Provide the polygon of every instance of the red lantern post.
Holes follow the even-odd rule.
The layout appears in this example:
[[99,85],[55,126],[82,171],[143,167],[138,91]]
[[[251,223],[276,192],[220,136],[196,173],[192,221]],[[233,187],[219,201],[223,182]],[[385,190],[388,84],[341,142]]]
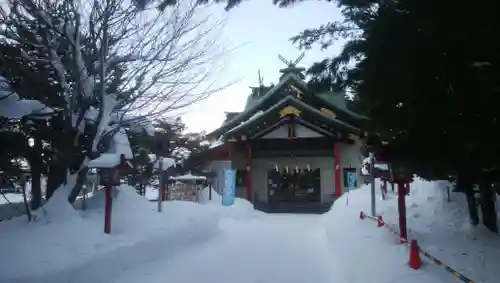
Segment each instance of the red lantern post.
[[400,238],[402,243],[408,241],[407,232],[406,204],[406,196],[408,192],[407,187],[413,178],[411,172],[407,171],[402,165],[396,162],[391,164],[390,169],[391,173],[392,181],[398,185],[398,208],[399,218]]
[[111,195],[112,187],[108,185],[106,186],[105,187],[105,210],[104,229],[104,233],[109,234],[110,234],[111,230],[111,226],[112,206],[112,197]]
[[103,154],[102,156],[96,159],[90,161],[88,166],[99,169],[99,174],[100,184],[104,186],[105,192],[105,204],[104,227],[104,232],[109,235],[111,231],[112,205],[112,192],[113,186],[117,186],[120,185],[120,171],[126,169],[132,168],[132,166],[126,161],[125,157],[122,153],[119,158],[116,156],[117,164],[109,164],[108,160],[115,157],[117,154]]
[[405,202],[406,191],[404,183],[398,182],[398,209],[399,217],[400,237],[401,239],[407,241],[407,230],[406,211],[406,200]]

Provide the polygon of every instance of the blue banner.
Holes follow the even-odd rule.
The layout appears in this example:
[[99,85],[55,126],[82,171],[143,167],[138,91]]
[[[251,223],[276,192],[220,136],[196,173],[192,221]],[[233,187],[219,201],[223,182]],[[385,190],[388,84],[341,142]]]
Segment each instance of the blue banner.
[[355,189],[357,184],[356,173],[354,172],[347,172],[348,180],[348,189],[350,190]]
[[348,192],[346,198],[346,202],[348,206],[348,199],[350,190],[352,190],[356,188],[357,182],[357,174],[354,172],[347,172],[348,186]]
[[236,171],[237,170],[225,168],[227,169],[223,169],[224,180],[223,184],[222,203],[223,206],[229,206],[233,205],[235,201],[236,179]]

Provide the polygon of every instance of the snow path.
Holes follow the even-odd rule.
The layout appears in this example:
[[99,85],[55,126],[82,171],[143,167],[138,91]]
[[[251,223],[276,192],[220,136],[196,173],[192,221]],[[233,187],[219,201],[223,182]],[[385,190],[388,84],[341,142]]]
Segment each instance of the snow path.
[[138,282],[153,283],[157,282],[194,283],[204,282],[209,283],[279,283],[318,283],[347,282],[337,270],[340,268],[329,247],[326,231],[318,215],[267,215],[262,217],[247,220],[223,218],[219,223],[220,232],[216,238],[194,248],[185,251],[172,258],[168,258],[145,265],[136,266],[123,272],[113,282],[119,283]]
[[[8,280],[7,282],[25,283],[39,283],[43,282],[60,283],[107,283],[112,281],[118,276],[135,267],[144,268],[158,261],[163,261],[169,258],[176,258],[177,254],[181,254],[202,245],[206,242],[210,242],[212,238],[218,237],[218,233],[215,223],[196,221],[185,227],[178,227],[177,233],[172,236],[161,231],[158,234],[151,237],[147,237],[142,241],[129,245],[125,243],[99,255],[82,265],[66,268],[63,266],[61,270],[55,269],[45,274],[16,279],[12,281]],[[193,233],[193,229],[189,226],[195,226],[205,233]],[[4,283],[0,274],[0,282]]]

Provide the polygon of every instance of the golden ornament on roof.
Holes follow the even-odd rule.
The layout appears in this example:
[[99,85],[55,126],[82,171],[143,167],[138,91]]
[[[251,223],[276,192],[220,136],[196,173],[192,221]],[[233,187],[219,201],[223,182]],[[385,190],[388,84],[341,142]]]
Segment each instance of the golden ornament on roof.
[[283,117],[288,115],[299,116],[300,116],[301,111],[296,108],[292,106],[288,106],[284,108],[280,111],[280,117]]

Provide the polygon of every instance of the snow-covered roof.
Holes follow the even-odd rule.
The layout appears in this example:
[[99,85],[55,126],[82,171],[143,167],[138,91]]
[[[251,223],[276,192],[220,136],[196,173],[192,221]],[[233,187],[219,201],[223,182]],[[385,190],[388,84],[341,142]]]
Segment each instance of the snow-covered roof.
[[377,164],[377,163],[373,166],[376,168],[380,170],[388,171],[389,169],[389,168],[388,164]]
[[187,174],[178,176],[174,176],[170,177],[171,180],[184,181],[189,181],[202,180],[206,180],[206,177],[204,176],[196,176],[189,173]]
[[[259,99],[255,101],[251,107],[245,105],[245,110],[236,115],[230,120],[226,123],[220,128],[212,132],[210,135],[214,134],[219,135],[221,131],[229,130],[231,128],[237,127],[238,122],[246,122],[259,111],[259,107],[266,101],[284,85],[291,80],[292,80],[304,88],[307,88],[307,84],[299,77],[293,73],[287,73],[281,78],[279,82],[268,90],[266,94]],[[253,113],[251,116],[249,113]],[[247,116],[250,116],[248,119]]]
[[216,148],[223,145],[224,143],[223,137],[222,136],[214,142],[208,147],[211,149]]
[[260,119],[269,113],[276,111],[283,107],[292,105],[303,111],[307,111],[319,117],[325,121],[330,122],[343,128],[354,133],[357,133],[361,130],[351,125],[336,118],[333,118],[325,114],[317,109],[302,101],[292,96],[289,95],[283,99],[266,110],[262,113],[256,112],[251,118],[228,130],[224,135],[232,134],[237,131],[245,127],[245,126],[253,121]]
[[[363,167],[362,165],[361,171],[362,175],[368,175],[369,173],[367,166],[371,164],[372,161],[371,156],[366,158],[362,160]],[[376,159],[375,161],[374,168],[378,169],[380,171],[389,171],[389,165],[386,163],[377,163]]]

